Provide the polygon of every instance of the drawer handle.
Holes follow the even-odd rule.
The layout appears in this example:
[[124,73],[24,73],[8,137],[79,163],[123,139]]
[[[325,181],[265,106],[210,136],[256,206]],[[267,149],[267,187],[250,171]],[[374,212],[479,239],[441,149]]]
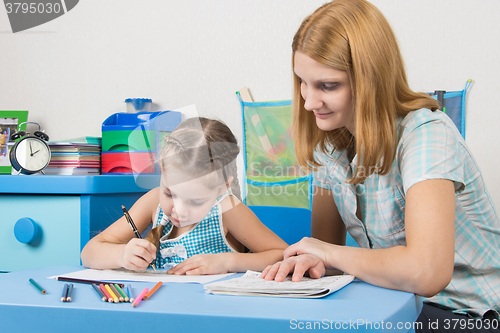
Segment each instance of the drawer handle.
[[39,226],[30,218],[25,217],[18,220],[14,227],[14,233],[17,240],[22,243],[28,244],[33,242],[36,238],[38,234],[39,230]]

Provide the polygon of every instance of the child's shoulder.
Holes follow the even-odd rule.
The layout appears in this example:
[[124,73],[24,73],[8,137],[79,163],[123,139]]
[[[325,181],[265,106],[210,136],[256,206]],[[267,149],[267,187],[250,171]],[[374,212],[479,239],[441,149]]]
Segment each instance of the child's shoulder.
[[231,194],[229,194],[220,202],[221,208],[223,213],[230,210],[237,206],[238,206],[243,203],[235,196]]
[[160,188],[161,187],[157,187],[150,190],[143,195],[142,198],[144,198],[148,200],[154,200],[159,202]]
[[147,192],[141,197],[140,197],[134,205],[138,208],[147,209],[145,210],[151,211],[156,210],[159,204],[160,188],[158,187]]

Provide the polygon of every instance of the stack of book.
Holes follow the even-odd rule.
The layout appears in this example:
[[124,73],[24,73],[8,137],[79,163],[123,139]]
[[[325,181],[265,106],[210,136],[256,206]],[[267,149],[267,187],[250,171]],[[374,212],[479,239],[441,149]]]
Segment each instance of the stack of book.
[[51,152],[51,159],[48,166],[44,169],[44,173],[50,175],[99,175],[101,172],[101,137],[85,137],[66,141],[52,141],[48,142]]

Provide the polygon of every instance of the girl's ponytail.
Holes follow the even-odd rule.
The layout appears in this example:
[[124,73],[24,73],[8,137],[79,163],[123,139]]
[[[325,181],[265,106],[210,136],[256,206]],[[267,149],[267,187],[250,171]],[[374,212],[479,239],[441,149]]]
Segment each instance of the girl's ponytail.
[[148,234],[145,239],[152,243],[156,248],[157,253],[159,250],[160,243],[160,239],[162,235],[164,226],[163,224],[158,224],[156,227],[152,228]]

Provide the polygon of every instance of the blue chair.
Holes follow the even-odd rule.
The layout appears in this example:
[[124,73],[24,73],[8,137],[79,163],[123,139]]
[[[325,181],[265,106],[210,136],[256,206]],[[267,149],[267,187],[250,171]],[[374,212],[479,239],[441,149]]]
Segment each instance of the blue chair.
[[304,237],[311,237],[311,211],[305,208],[274,206],[248,206],[266,226],[284,240],[289,245],[293,244],[299,241]]
[[[299,241],[304,237],[311,237],[311,211],[304,208],[273,206],[248,206],[266,226],[284,240],[289,245],[293,244]],[[349,246],[358,247],[358,245],[354,239],[347,232],[346,245]]]

